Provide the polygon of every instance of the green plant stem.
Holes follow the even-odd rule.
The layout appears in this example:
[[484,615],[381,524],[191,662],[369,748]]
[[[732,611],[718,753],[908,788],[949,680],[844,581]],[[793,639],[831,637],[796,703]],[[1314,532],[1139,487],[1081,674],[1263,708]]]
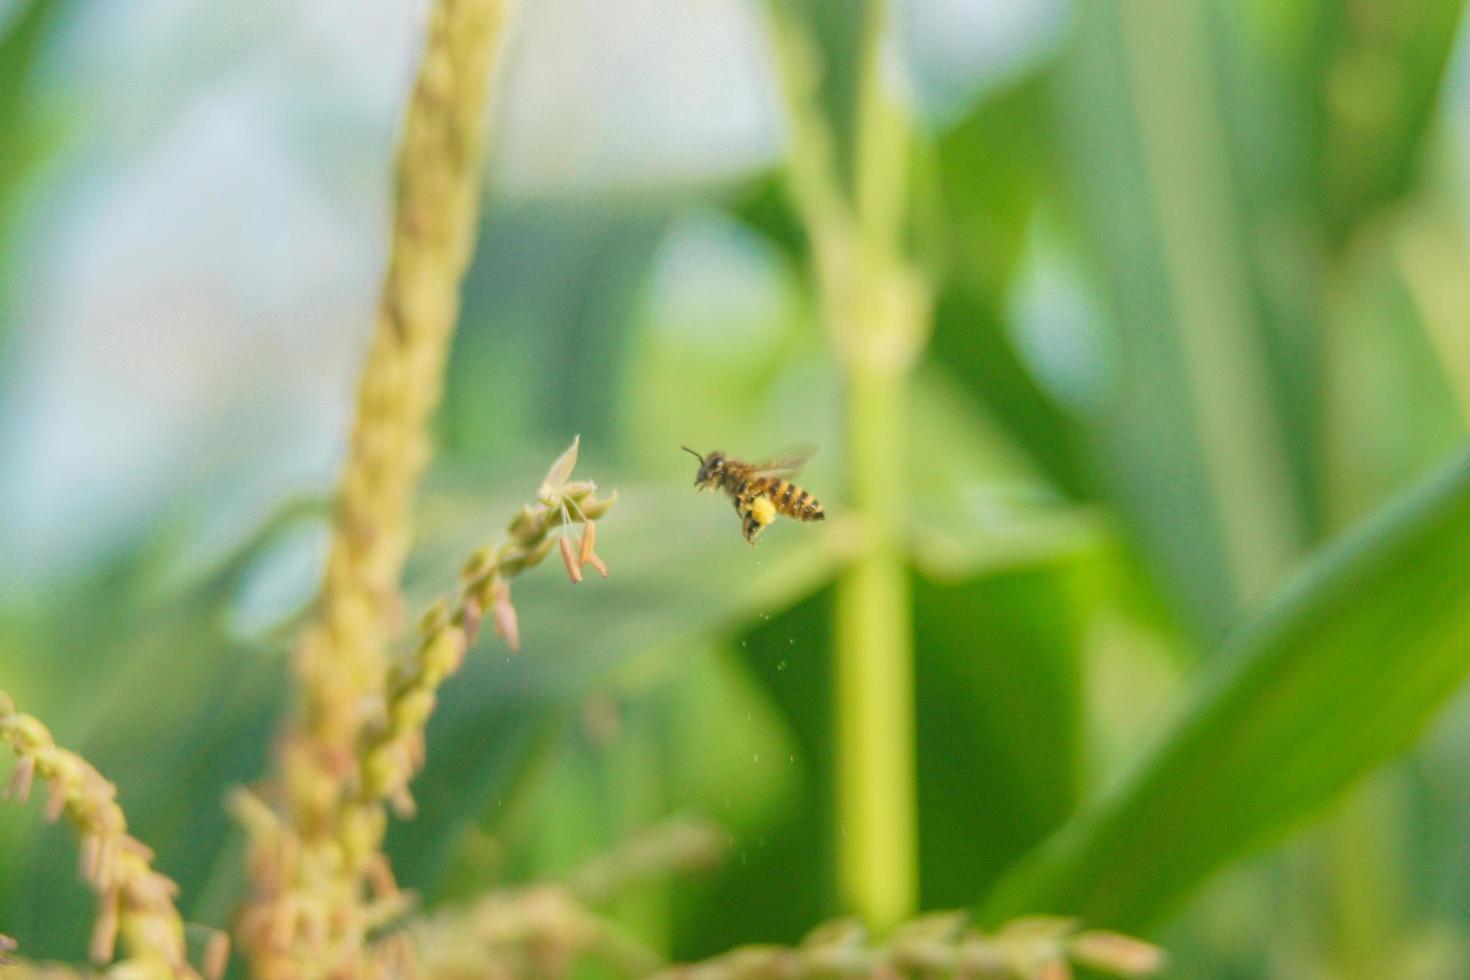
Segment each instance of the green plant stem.
[[912,914],[916,907],[917,879],[911,606],[907,569],[897,531],[903,505],[901,467],[904,419],[903,375],[860,369],[849,374],[847,414],[851,506],[866,517],[866,547],[838,582],[836,614],[836,698],[840,885],[846,902],[875,928],[888,928]]
[[788,5],[769,3],[788,126],[787,191],[808,235],[822,314],[844,376],[848,510],[857,530],[853,560],[837,583],[835,655],[838,875],[843,904],[879,930],[907,919],[918,907],[911,607],[905,542],[906,383],[928,333],[928,293],[903,257],[911,136],[907,108],[885,85],[881,54],[886,5],[874,0],[867,5],[853,192],[848,195],[833,159],[835,141],[816,99],[819,67],[813,47]]
[[817,65],[813,49],[788,9],[771,4],[789,124],[788,190],[808,232],[823,316],[844,374],[846,445],[850,512],[860,530],[855,559],[838,580],[835,652],[838,850],[839,884],[844,904],[880,930],[897,924],[917,909],[917,875],[911,606],[904,544],[905,386],[927,332],[925,293],[902,257],[911,140],[907,110],[884,83],[880,59],[886,5],[873,1],[867,9],[853,192],[847,195],[831,154],[835,142],[816,100]]
[[907,108],[886,85],[883,53],[887,3],[871,0],[867,8],[857,122],[852,260],[827,287],[827,308],[846,373],[846,442],[850,503],[865,525],[861,553],[837,583],[836,638],[839,852],[840,882],[845,899],[876,929],[889,929],[916,912],[918,890],[912,613],[905,545],[906,385],[928,332],[923,289],[901,255],[907,217],[911,128]]

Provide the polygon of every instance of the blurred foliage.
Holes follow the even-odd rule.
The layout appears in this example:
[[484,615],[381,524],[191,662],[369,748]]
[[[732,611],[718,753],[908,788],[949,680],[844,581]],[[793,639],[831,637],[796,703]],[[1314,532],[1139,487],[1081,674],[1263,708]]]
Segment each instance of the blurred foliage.
[[[918,117],[910,247],[934,293],[934,335],[912,384],[909,541],[914,608],[921,897],[926,908],[975,904],[990,920],[1043,911],[1166,938],[1180,976],[1457,976],[1463,969],[1470,887],[1452,877],[1470,834],[1464,678],[1468,480],[1462,450],[1470,401],[1462,135],[1463,84],[1450,70],[1464,6],[1454,0],[1257,0],[1070,4],[1065,37],[943,118]],[[623,929],[679,961],[755,942],[798,943],[814,924],[842,914],[835,879],[832,579],[845,560],[839,379],[819,324],[804,235],[769,169],[676,186],[492,199],[469,282],[408,589],[413,603],[442,591],[467,547],[487,539],[549,453],[580,431],[591,470],[623,496],[598,538],[614,577],[567,608],[558,582],[517,584],[524,653],[474,649],[431,722],[417,819],[394,825],[389,846],[398,874],[432,906],[559,875],[671,813],[697,812],[729,834],[725,864],[691,880],[643,882],[609,908]],[[199,501],[181,497],[85,571],[24,600],[0,597],[0,684],[116,782],[132,828],[181,886],[186,918],[224,926],[242,893],[241,843],[221,805],[226,792],[266,771],[294,625],[310,600],[311,582],[262,587],[291,563],[319,563],[321,523],[305,506],[201,559]],[[66,838],[14,808],[0,812],[0,928],[32,955],[82,959],[90,914]],[[826,526],[777,528],[752,553],[726,503],[695,495],[680,443],[758,455],[801,440],[823,445],[804,479],[834,514]],[[0,47],[0,129],[14,148],[0,167],[0,216],[22,206],[48,106],[33,79],[61,4],[35,0],[7,23]],[[823,109],[849,149],[864,4],[814,0],[799,7],[821,50]],[[1364,967],[1365,945],[1393,963]]]
[[1463,600],[1470,521],[1470,458],[1462,458],[1415,496],[1327,552],[1250,625],[1218,666],[1200,677],[1198,700],[1171,729],[1171,737],[1116,797],[1082,820],[993,898],[995,910],[1064,906],[1091,922],[1130,929],[1144,928],[1210,871],[1246,848],[1278,838],[1339,793],[1351,780],[1409,746],[1470,670],[1470,618]]
[[[8,237],[25,210],[21,207],[27,181],[40,167],[55,136],[55,126],[49,123],[37,97],[37,67],[67,5],[63,0],[31,0],[21,5],[8,22],[0,22],[0,144],[7,148],[0,156],[0,241]],[[5,251],[0,249],[0,343],[6,342],[15,318],[9,314],[12,271],[4,260]]]

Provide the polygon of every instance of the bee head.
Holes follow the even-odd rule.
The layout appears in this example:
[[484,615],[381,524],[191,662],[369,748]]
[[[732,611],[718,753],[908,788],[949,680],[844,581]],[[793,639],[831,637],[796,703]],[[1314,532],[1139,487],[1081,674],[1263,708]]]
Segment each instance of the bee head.
[[723,469],[725,462],[725,457],[723,453],[716,451],[704,456],[687,447],[680,447],[698,458],[701,464],[696,476],[694,485],[697,490],[713,489],[718,486],[718,479]]

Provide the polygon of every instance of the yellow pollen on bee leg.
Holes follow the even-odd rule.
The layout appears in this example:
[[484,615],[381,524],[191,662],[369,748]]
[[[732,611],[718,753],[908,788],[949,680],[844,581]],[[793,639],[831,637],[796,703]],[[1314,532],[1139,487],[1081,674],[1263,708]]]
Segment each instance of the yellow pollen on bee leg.
[[759,496],[752,502],[751,513],[757,523],[763,526],[770,525],[775,519],[777,511],[774,505],[767,496]]

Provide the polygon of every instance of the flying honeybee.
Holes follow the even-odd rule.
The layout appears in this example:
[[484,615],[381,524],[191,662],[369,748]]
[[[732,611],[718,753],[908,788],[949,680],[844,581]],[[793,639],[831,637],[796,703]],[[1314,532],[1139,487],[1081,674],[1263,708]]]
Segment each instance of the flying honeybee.
[[697,490],[726,490],[742,520],[742,532],[746,540],[753,545],[760,534],[779,514],[804,522],[819,521],[825,518],[824,507],[808,492],[785,478],[795,474],[812,454],[812,449],[802,449],[756,463],[746,462],[717,451],[702,455],[686,446],[681,448],[698,458],[701,463],[694,482]]

